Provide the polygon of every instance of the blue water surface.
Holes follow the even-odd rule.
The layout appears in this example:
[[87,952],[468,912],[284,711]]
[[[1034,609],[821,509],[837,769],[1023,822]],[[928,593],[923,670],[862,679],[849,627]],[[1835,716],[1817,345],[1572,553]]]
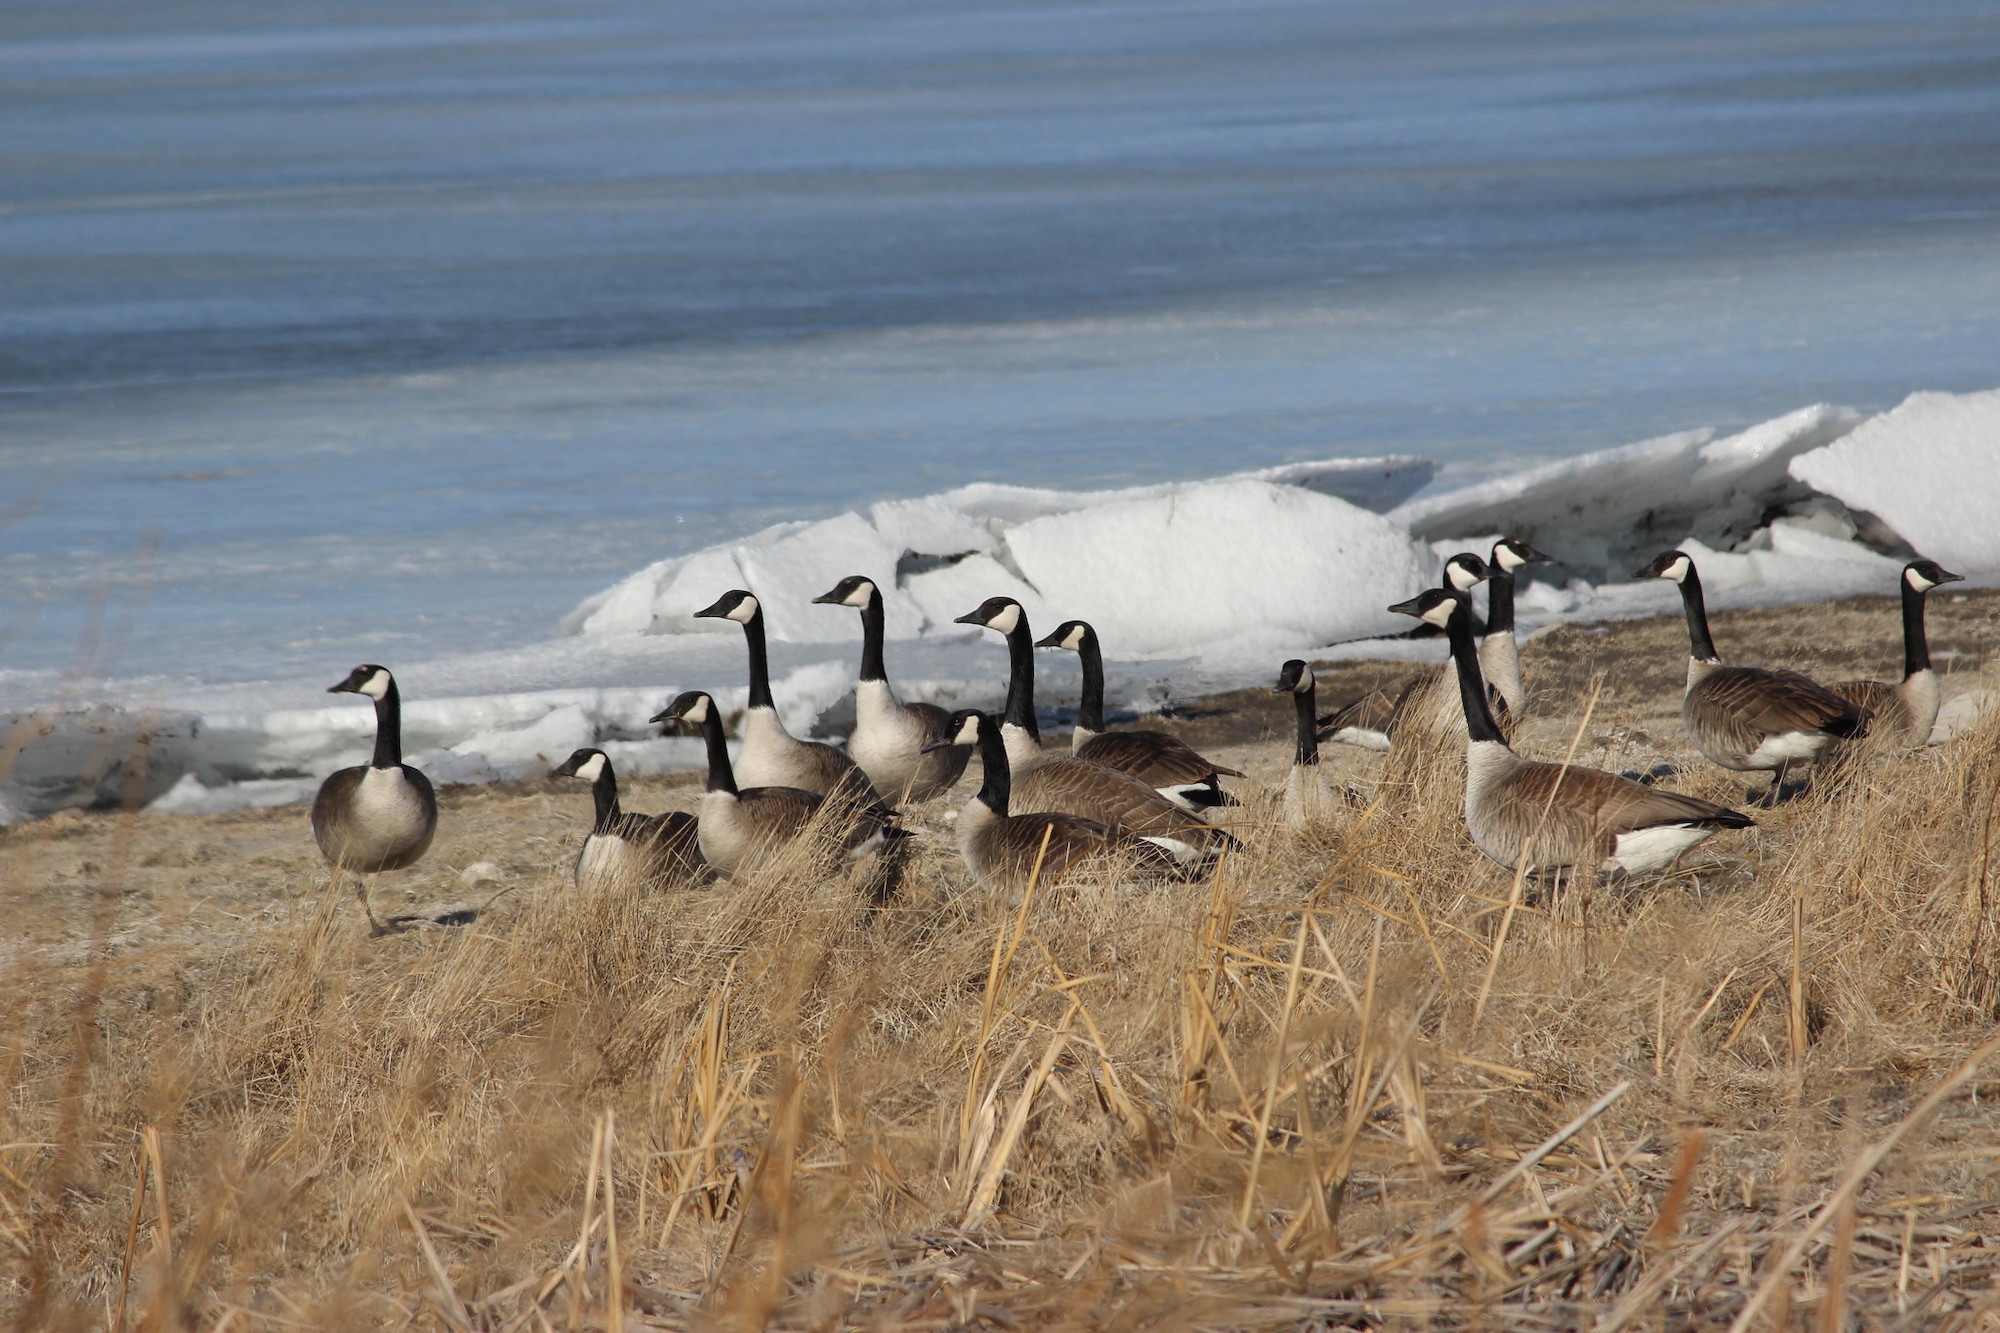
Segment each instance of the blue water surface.
[[2000,384],[2000,7],[1982,3],[1382,2],[910,3],[904,0],[330,4],[15,0],[0,23],[0,665],[41,690],[63,668],[77,691],[108,672],[207,681],[256,679],[489,647],[546,635],[575,600],[647,561],[783,519],[985,479],[1068,487],[1203,476],[1299,458],[1418,451],[1445,463],[1440,485],[1689,426],[1745,424],[1818,399],[1883,408],[1911,390]]

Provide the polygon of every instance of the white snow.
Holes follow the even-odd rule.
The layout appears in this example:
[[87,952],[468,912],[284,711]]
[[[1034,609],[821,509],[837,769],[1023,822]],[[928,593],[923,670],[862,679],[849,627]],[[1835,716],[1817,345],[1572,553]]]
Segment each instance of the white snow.
[[[1873,420],[1843,408],[1809,407],[1727,437],[1693,430],[1382,508],[1432,475],[1422,459],[1335,460],[1190,482],[1091,493],[981,484],[771,528],[647,566],[578,605],[553,638],[513,649],[399,664],[406,756],[441,783],[540,775],[580,745],[602,745],[623,774],[701,766],[699,741],[662,735],[647,719],[681,688],[708,688],[727,712],[746,702],[746,659],[739,627],[690,615],[733,587],[749,587],[765,606],[776,701],[793,734],[838,735],[850,714],[860,617],[810,600],[850,573],[871,576],[885,595],[890,675],[905,698],[993,706],[1004,693],[1006,651],[995,635],[953,622],[996,593],[1020,599],[1039,632],[1070,616],[1091,620],[1103,640],[1110,706],[1136,707],[1261,680],[1285,656],[1438,658],[1438,642],[1364,638],[1407,628],[1386,606],[1432,581],[1443,553],[1486,548],[1498,533],[1524,536],[1564,562],[1532,568],[1517,597],[1522,632],[1560,621],[1673,614],[1674,589],[1630,572],[1657,551],[1675,545],[1695,556],[1714,606],[1770,604],[1895,589],[1901,540],[1969,575],[2000,569],[2000,391],[1962,396],[1923,393]],[[74,802],[78,776],[107,736],[131,735],[142,712],[149,720],[151,810],[216,811],[307,800],[324,774],[369,757],[373,709],[324,695],[324,679],[198,688],[139,679],[120,695],[49,713],[47,734],[24,747],[0,796],[0,819],[31,817]],[[1058,710],[1075,699],[1077,663],[1068,654],[1037,655],[1043,704]],[[123,769],[115,763],[96,788],[104,799],[119,794]],[[1977,702],[1955,701],[1950,725],[1965,725]]]
[[1090,620],[1109,654],[1125,656],[1228,655],[1233,661],[1266,655],[1282,645],[1333,641],[1396,628],[1382,591],[1421,584],[1428,564],[1402,527],[1332,496],[1264,481],[1241,480],[1186,487],[1158,497],[1121,500],[1028,521],[1008,530],[1005,541],[1021,571],[1059,616]]
[[1867,421],[1843,439],[1791,462],[1791,474],[1804,484],[1879,518],[1923,555],[1967,576],[2000,574],[2000,390],[1964,395],[1916,393],[1891,411]]
[[1848,434],[1863,418],[1851,409],[1821,405],[1804,408],[1719,440],[1707,429],[1683,432],[1631,445],[1599,451],[1403,504],[1388,515],[1428,540],[1496,531],[1523,538],[1592,579],[1622,578],[1651,555],[1688,537],[1725,548],[1750,537],[1768,509],[1808,497],[1786,470],[1790,460]]

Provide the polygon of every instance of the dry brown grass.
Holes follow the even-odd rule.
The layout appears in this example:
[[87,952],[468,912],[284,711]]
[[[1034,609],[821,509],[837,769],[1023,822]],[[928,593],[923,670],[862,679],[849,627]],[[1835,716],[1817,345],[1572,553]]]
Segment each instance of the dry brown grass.
[[[566,879],[588,794],[537,787],[450,793],[429,886],[469,859],[496,857],[517,886],[465,927],[371,936],[353,899],[312,869],[302,811],[192,819],[76,816],[8,832],[1,843],[10,924],[0,1002],[0,1301],[20,1327],[872,1328],[1690,1327],[1750,1319],[1792,1328],[1992,1326],[2000,1236],[1998,1062],[1980,1064],[2000,1009],[2000,723],[1766,815],[1760,830],[1710,843],[1667,880],[1579,894],[1556,909],[1470,851],[1459,821],[1457,759],[1340,759],[1329,770],[1360,797],[1347,819],[1295,837],[1254,802],[1243,814],[1248,849],[1203,885],[1061,884],[1006,903],[967,890],[943,836],[922,839],[898,898],[874,908],[850,881],[774,871],[744,883],[659,897],[576,893]],[[1606,690],[1578,747],[1580,762],[1641,761],[1661,704]],[[1523,746],[1559,758],[1587,693],[1563,692]],[[1740,801],[1740,778],[1696,768],[1679,785]],[[688,796],[685,784],[636,784],[635,806]],[[1264,748],[1250,786],[1280,779],[1283,756]]]

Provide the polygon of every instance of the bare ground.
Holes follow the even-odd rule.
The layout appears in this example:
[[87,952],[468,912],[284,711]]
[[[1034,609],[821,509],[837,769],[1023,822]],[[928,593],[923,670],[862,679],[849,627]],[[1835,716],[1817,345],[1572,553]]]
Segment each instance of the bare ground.
[[[374,912],[409,927],[378,935],[316,857],[301,807],[218,816],[68,815],[0,833],[0,1086],[0,1309],[24,1327],[456,1327],[1537,1327],[1710,1326],[1751,1314],[1787,1327],[1993,1326],[2000,1246],[1998,1066],[1974,1061],[2000,1012],[1999,910],[1987,860],[2000,784],[1994,723],[1767,814],[1756,831],[1711,842],[1671,878],[1549,904],[1472,853],[1457,816],[1457,757],[1328,752],[1348,812],[1302,835],[1280,829],[1265,798],[1289,762],[1289,703],[1253,689],[1198,702],[1174,727],[1245,771],[1244,852],[1205,885],[1053,885],[1022,907],[967,890],[935,804],[900,898],[877,910],[844,883],[785,873],[678,895],[577,894],[567,872],[588,822],[588,790],[556,782],[445,790],[439,839],[424,864],[373,886]],[[1733,803],[1760,782],[1699,765],[1680,738],[1676,701],[1686,644],[1677,619],[1557,628],[1523,649],[1533,699],[1523,750],[1618,768],[1684,764],[1675,785]],[[1714,617],[1725,653],[1836,678],[1898,671],[1894,603],[1859,600]],[[1993,682],[2000,594],[1939,596],[1930,623],[1949,693]],[[690,776],[625,783],[630,808],[693,807]],[[1408,667],[1361,662],[1322,673],[1324,706]]]

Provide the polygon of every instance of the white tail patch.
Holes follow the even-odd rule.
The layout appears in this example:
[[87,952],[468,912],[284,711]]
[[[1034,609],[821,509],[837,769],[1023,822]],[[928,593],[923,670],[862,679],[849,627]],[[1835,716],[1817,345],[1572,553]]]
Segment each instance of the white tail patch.
[[1187,842],[1163,835],[1147,835],[1137,839],[1164,849],[1175,858],[1177,862],[1184,864],[1198,859],[1202,854],[1200,850]]
[[1641,873],[1663,868],[1688,849],[1710,837],[1717,830],[1712,827],[1677,824],[1651,827],[1617,835],[1613,854],[1606,859],[1604,868],[1624,870],[1628,873]]

